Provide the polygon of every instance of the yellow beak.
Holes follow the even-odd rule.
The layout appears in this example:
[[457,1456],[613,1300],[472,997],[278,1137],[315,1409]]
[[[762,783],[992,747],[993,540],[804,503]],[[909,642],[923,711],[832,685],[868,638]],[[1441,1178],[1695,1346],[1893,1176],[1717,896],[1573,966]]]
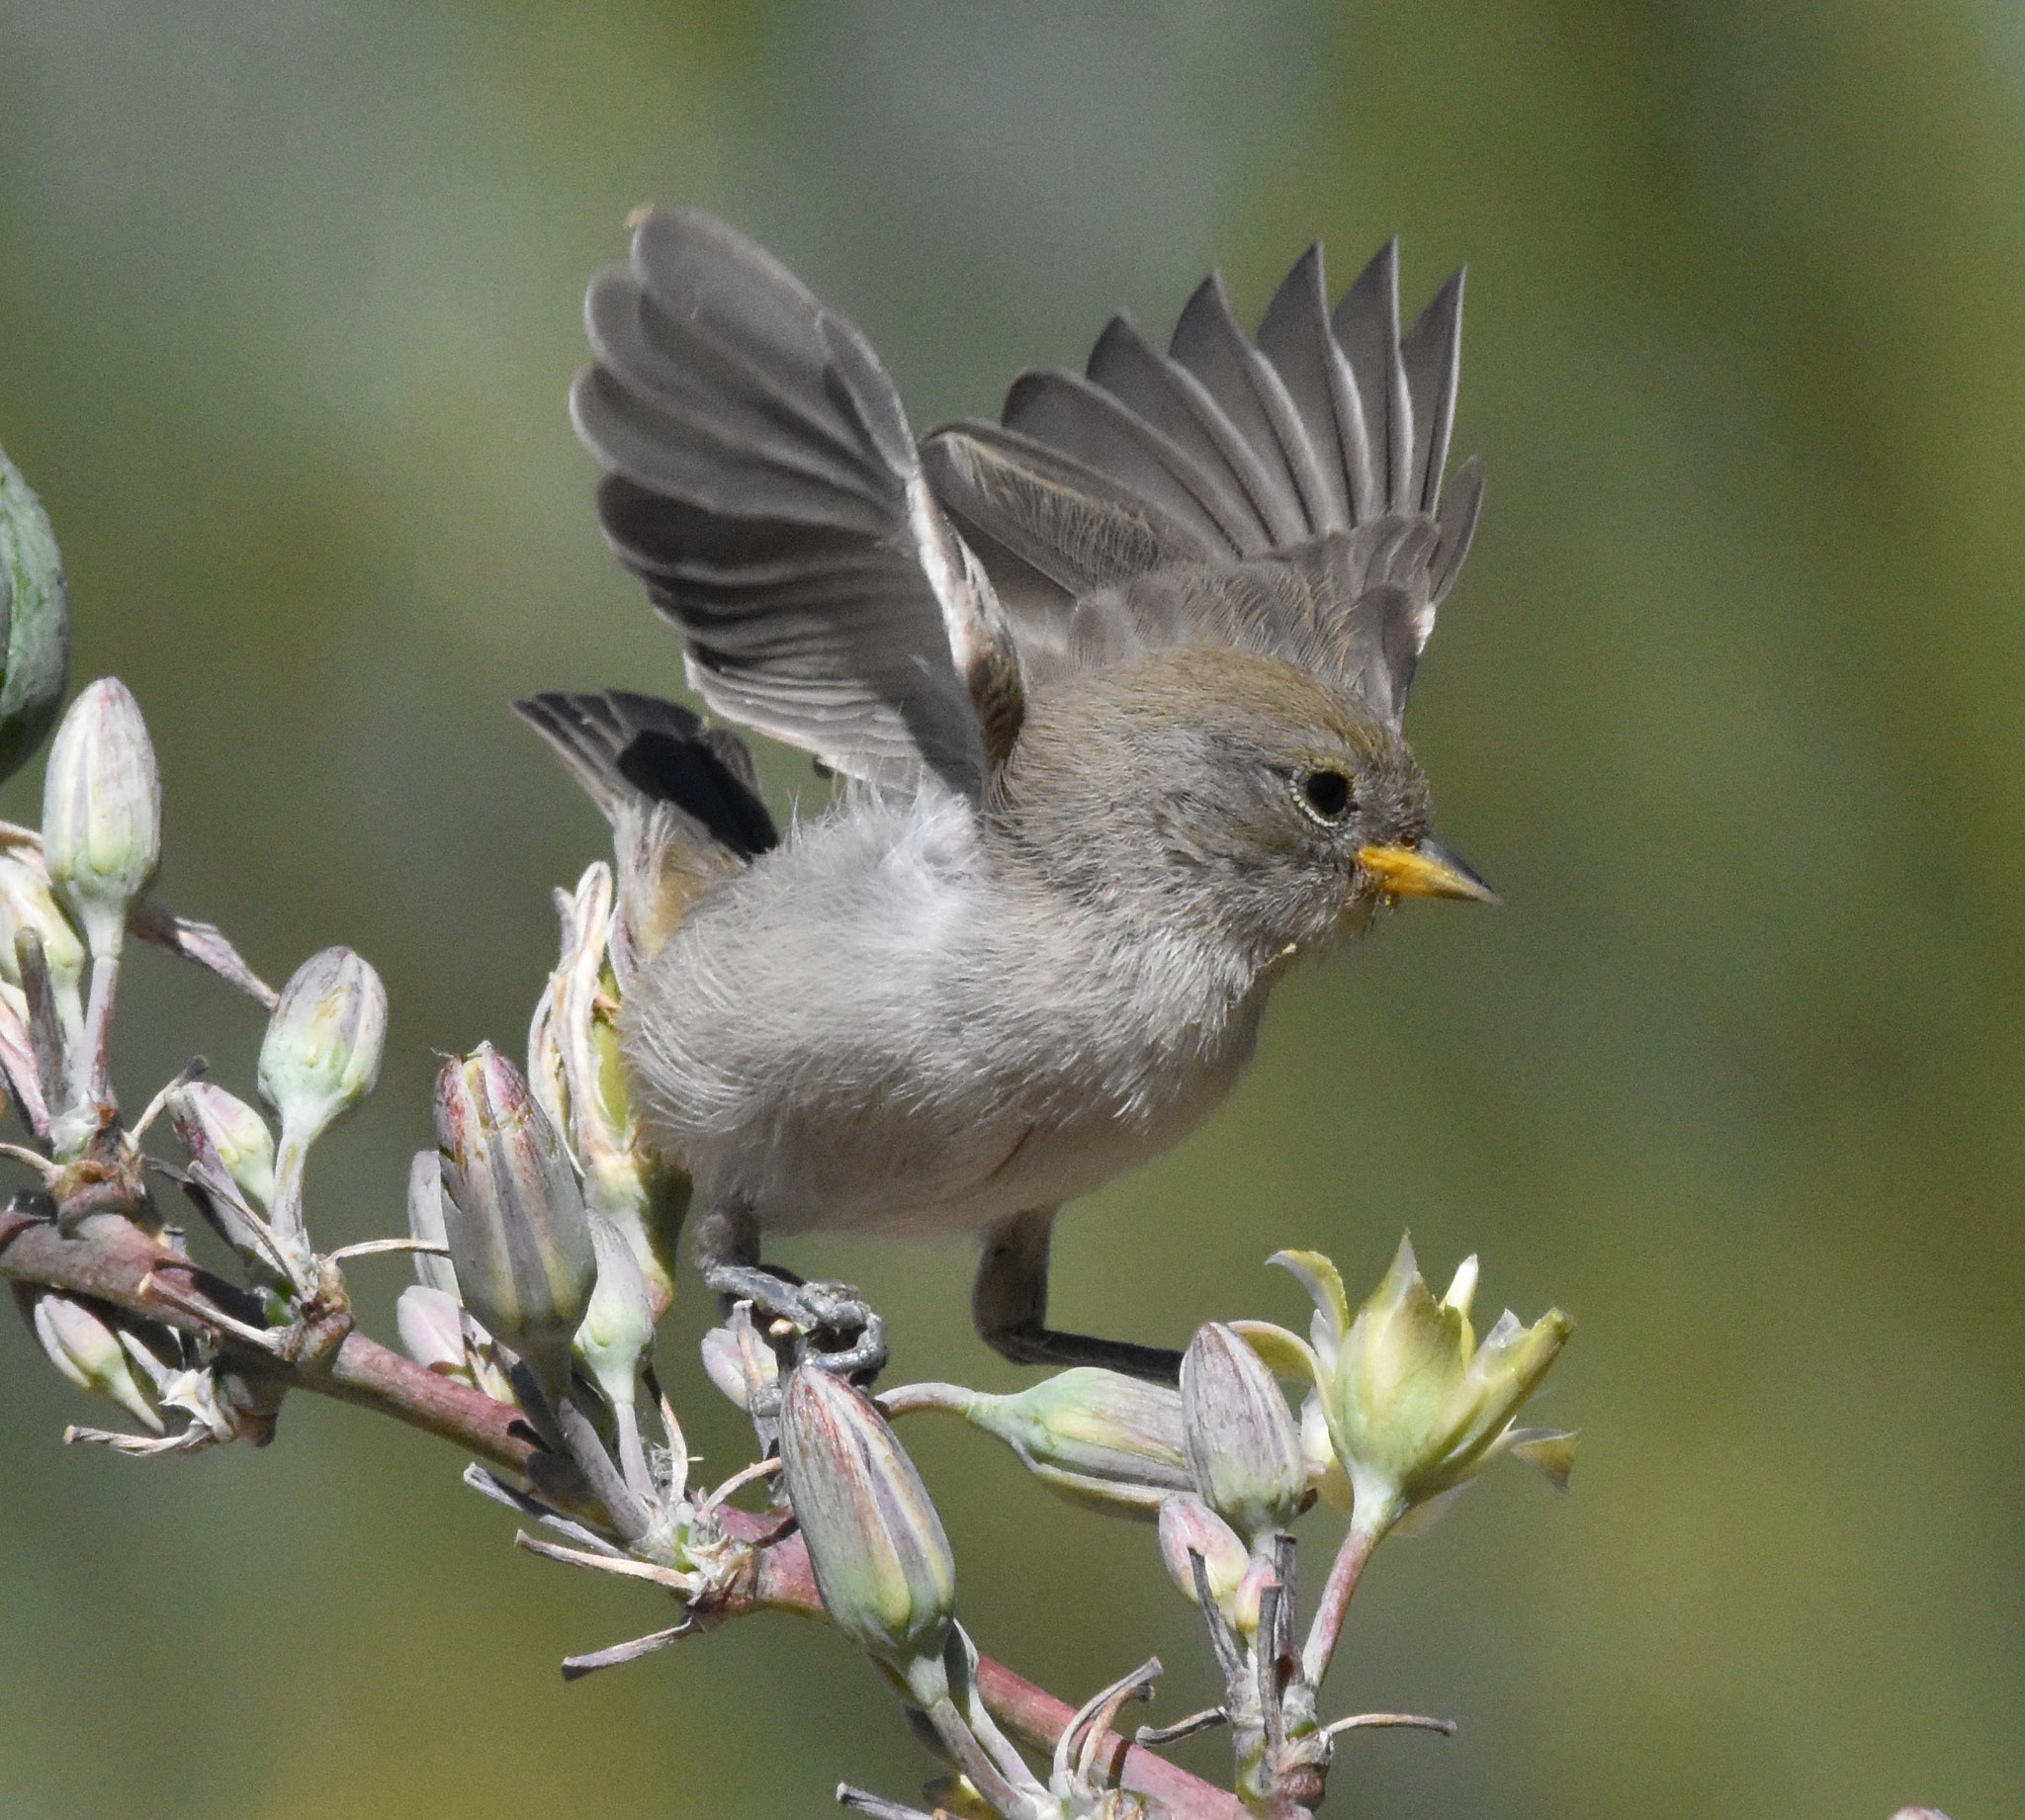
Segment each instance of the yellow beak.
[[1377,881],[1388,896],[1453,898],[1494,904],[1502,900],[1467,863],[1433,837],[1424,837],[1417,846],[1367,845],[1358,850],[1357,862]]

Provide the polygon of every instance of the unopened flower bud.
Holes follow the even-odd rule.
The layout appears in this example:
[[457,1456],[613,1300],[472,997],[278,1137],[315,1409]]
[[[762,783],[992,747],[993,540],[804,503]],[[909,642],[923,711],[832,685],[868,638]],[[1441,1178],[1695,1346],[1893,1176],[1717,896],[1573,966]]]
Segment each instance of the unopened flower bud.
[[92,1310],[67,1297],[52,1293],[41,1296],[34,1306],[33,1325],[46,1353],[59,1372],[82,1389],[110,1397],[154,1434],[163,1434],[165,1426],[153,1399],[136,1379],[132,1361],[115,1330]]
[[586,1207],[609,1218],[631,1244],[658,1309],[664,1310],[674,1299],[674,1278],[662,1234],[677,1231],[687,1195],[686,1181],[652,1164],[634,1144],[634,1124],[618,1051],[617,1010],[607,972],[613,928],[611,868],[597,861],[586,870],[573,894],[556,892],[562,927],[560,960],[537,1003],[529,1037],[529,1081],[538,1103],[564,1136],[581,1171]]
[[593,1212],[586,1213],[596,1263],[596,1279],[586,1314],[574,1338],[575,1351],[613,1407],[634,1403],[639,1369],[654,1340],[654,1320],[645,1280],[630,1246],[611,1221]]
[[423,1284],[414,1284],[402,1290],[396,1302],[396,1327],[402,1348],[413,1361],[436,1373],[470,1382],[462,1308],[456,1296]]
[[1192,1603],[1198,1597],[1190,1556],[1200,1555],[1212,1599],[1226,1612],[1250,1566],[1250,1553],[1232,1527],[1193,1494],[1179,1494],[1166,1500],[1160,1508],[1158,1532],[1163,1559],[1176,1586]]
[[780,1417],[780,1450],[786,1484],[825,1608],[837,1626],[903,1684],[912,1702],[924,1709],[950,1696],[942,1650],[949,1636],[954,1601],[954,1562],[942,1524],[911,1460],[878,1410],[859,1392],[819,1367],[801,1367],[789,1375]]
[[60,992],[66,985],[74,991],[83,971],[86,952],[73,925],[58,905],[41,869],[15,853],[0,853],[0,974],[13,987],[22,984],[15,939],[20,929],[32,929],[41,939],[45,963]]
[[499,1403],[511,1405],[518,1399],[509,1378],[499,1365],[489,1339],[464,1310],[455,1291],[420,1283],[404,1288],[396,1302],[396,1325],[403,1351],[423,1367],[471,1386]]
[[377,1084],[389,1016],[386,991],[375,969],[351,949],[335,945],[309,958],[296,972],[281,993],[262,1044],[257,1076],[261,1091],[281,1114],[284,1139],[307,1147]]
[[447,1252],[447,1238],[443,1208],[441,1155],[433,1149],[416,1153],[411,1161],[407,1193],[407,1214],[410,1237],[421,1244],[445,1247],[443,1255],[417,1251],[413,1259],[418,1283],[449,1295],[454,1302],[459,1297],[455,1270]]
[[43,834],[45,863],[54,893],[74,911],[94,957],[115,958],[121,952],[129,909],[152,878],[160,858],[160,787],[156,759],[140,711],[131,692],[116,678],[101,678],[83,691],[65,714],[52,742],[45,773]]
[[462,1302],[489,1334],[519,1353],[553,1402],[568,1386],[571,1342],[587,1309],[597,1269],[580,1190],[561,1139],[534,1102],[518,1070],[487,1043],[470,1057],[450,1061],[438,1076],[434,1107],[444,1193],[442,1213]]
[[1099,1367],[1078,1367],[1053,1375],[1013,1395],[965,1392],[959,1411],[966,1421],[1007,1442],[1029,1470],[1055,1488],[1083,1500],[1141,1509],[1150,1515],[1167,1495],[1193,1487],[1185,1446],[1182,1399],[1176,1390]]
[[1254,1551],[1264,1551],[1272,1534],[1285,1529],[1312,1499],[1298,1430],[1273,1374],[1249,1344],[1227,1326],[1211,1323],[1198,1330],[1185,1353],[1181,1370],[1181,1395],[1188,1453],[1197,1490],[1207,1504],[1245,1537]]
[[66,580],[58,549],[47,518],[36,496],[4,453],[0,451],[0,779],[10,775],[38,748],[55,718],[65,685],[69,644]]
[[737,1305],[725,1325],[706,1332],[699,1347],[704,1368],[714,1385],[741,1410],[749,1412],[756,1396],[777,1381],[779,1363],[772,1349],[762,1342],[752,1327],[749,1303]]
[[386,990],[374,969],[351,949],[337,945],[312,956],[298,969],[281,993],[264,1037],[256,1074],[260,1090],[280,1114],[281,1134],[277,1153],[271,1221],[296,1281],[307,1283],[314,1266],[303,1209],[304,1172],[308,1147],[376,1085],[384,1047],[388,1012]]
[[215,1083],[198,1081],[178,1089],[180,1107],[201,1124],[220,1160],[235,1184],[255,1207],[264,1211],[271,1206],[274,1194],[275,1157],[274,1139],[265,1121],[255,1108]]
[[1226,1613],[1234,1627],[1242,1634],[1252,1636],[1258,1628],[1264,1592],[1270,1586],[1278,1584],[1275,1561],[1263,1556],[1256,1555],[1251,1558],[1245,1574],[1227,1603]]
[[[220,1149],[220,1134],[235,1145],[243,1171],[248,1153],[257,1159],[257,1147],[230,1129],[237,1121],[228,1109],[206,1097],[207,1083],[184,1083],[169,1090],[165,1105],[188,1160],[187,1188],[206,1219],[268,1286],[280,1289],[302,1288],[306,1282],[307,1251],[282,1242],[256,1209],[239,1176],[225,1163]],[[248,1178],[272,1188],[271,1168],[263,1184],[257,1166]],[[243,1107],[231,1095],[223,1094],[230,1107]]]
[[636,1412],[639,1375],[655,1340],[654,1312],[645,1278],[631,1246],[613,1222],[593,1210],[585,1209],[596,1261],[596,1279],[586,1314],[573,1339],[574,1351],[612,1408],[619,1429],[620,1464],[633,1490],[651,1498],[656,1488],[647,1468]]

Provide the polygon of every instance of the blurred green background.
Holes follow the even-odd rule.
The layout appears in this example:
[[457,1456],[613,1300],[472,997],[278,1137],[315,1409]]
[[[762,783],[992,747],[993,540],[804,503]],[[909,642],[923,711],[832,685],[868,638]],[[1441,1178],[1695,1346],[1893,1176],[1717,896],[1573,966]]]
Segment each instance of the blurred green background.
[[[167,783],[165,897],[224,924],[271,977],[341,938],[385,971],[395,1017],[381,1092],[311,1165],[311,1216],[326,1244],[394,1231],[437,1052],[519,1038],[555,940],[548,895],[600,849],[601,826],[503,705],[537,686],[675,686],[677,652],[600,544],[563,394],[581,354],[577,299],[642,201],[699,200],[758,237],[870,333],[923,427],[995,406],[1020,366],[1080,360],[1115,306],[1162,332],[1203,270],[1220,263],[1248,320],[1308,238],[1327,240],[1337,287],[1396,229],[1412,307],[1460,260],[1472,269],[1457,450],[1490,458],[1488,513],[1410,716],[1452,837],[1508,896],[1502,911],[1403,910],[1373,944],[1282,988],[1250,1080],[1204,1134],[1065,1221],[1054,1281],[1061,1318],[1175,1343],[1203,1317],[1298,1314],[1299,1290],[1261,1262],[1278,1245],[1319,1246],[1368,1283],[1409,1223],[1432,1274],[1480,1248],[1489,1309],[1567,1307],[1581,1326],[1541,1410],[1586,1431],[1572,1498],[1501,1469],[1436,1533],[1379,1555],[1330,1700],[1455,1714],[1459,1736],[1364,1735],[1343,1753],[1334,1806],[1378,1815],[1877,1816],[1916,1798],[1968,1817],[2015,1810],[2025,1772],[2025,1252],[2020,1235],[2025,804],[2025,15],[1996,3],[1559,4],[526,6],[195,0],[173,7],[0,0],[0,440],[45,498],[70,564],[80,679],[117,671],[148,711]],[[0,1333],[0,1816],[821,1813],[839,1777],[905,1795],[928,1770],[867,1668],[816,1627],[761,1618],[572,1688],[556,1659],[668,1622],[657,1600],[514,1554],[506,1515],[459,1489],[454,1453],[348,1410],[299,1399],[274,1447],[151,1465],[59,1445],[63,1422],[99,1420],[10,1321]],[[1171,1718],[1210,1691],[1202,1649],[1143,1531],[1056,1505],[975,1436],[914,1430],[963,1560],[965,1614],[984,1645],[1074,1699],[1158,1649]],[[803,1244],[787,1261],[860,1279],[896,1320],[900,1373],[1017,1383],[969,1334],[963,1254]],[[194,1050],[248,1091],[258,1015],[161,956],[143,955],[125,986],[120,1072],[136,1100]],[[737,1463],[739,1431],[694,1368],[694,1279],[661,1352],[711,1467]],[[352,1272],[382,1334],[403,1269],[385,1259]],[[773,798],[818,800],[802,760],[771,754]],[[0,813],[35,818],[34,772],[0,792]]]

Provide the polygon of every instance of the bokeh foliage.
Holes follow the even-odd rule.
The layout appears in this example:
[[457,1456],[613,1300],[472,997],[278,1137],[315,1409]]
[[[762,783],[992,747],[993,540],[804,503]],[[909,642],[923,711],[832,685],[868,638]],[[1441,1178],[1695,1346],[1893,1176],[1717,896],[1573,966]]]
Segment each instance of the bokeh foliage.
[[[226,0],[171,8],[0,0],[0,439],[50,508],[71,573],[78,678],[118,672],[149,713],[168,791],[165,896],[223,924],[271,977],[344,939],[386,973],[395,1025],[378,1099],[311,1166],[311,1213],[326,1244],[397,1230],[406,1153],[425,1139],[434,1052],[519,1038],[555,938],[546,895],[598,848],[596,820],[502,706],[540,686],[672,685],[674,650],[600,546],[562,392],[580,356],[577,298],[640,201],[701,200],[764,241],[868,330],[924,427],[994,407],[1021,364],[1077,360],[1119,304],[1159,331],[1212,262],[1253,312],[1309,236],[1327,240],[1339,286],[1384,234],[1401,231],[1410,303],[1471,262],[1458,449],[1490,456],[1486,522],[1409,717],[1455,841],[1509,897],[1501,912],[1409,909],[1368,948],[1282,988],[1253,1077],[1205,1134],[1065,1222],[1057,1313],[1175,1344],[1202,1318],[1299,1312],[1265,1253],[1308,1244],[1372,1281],[1407,1224],[1435,1272],[1476,1247],[1527,1317],[1557,1300],[1582,1326],[1542,1415],[1587,1432],[1572,1500],[1501,1474],[1432,1537],[1381,1556],[1346,1643],[1345,1699],[1454,1713],[1461,1736],[1365,1738],[1337,1773],[1337,1803],[1385,1814],[1882,1815],[1903,1799],[1995,1813],[2025,1778],[2025,1248],[2019,1211],[2025,1093],[2025,31],[2013,9],[1975,3],[1219,5],[405,6]],[[900,1790],[925,1770],[863,1665],[812,1627],[760,1620],[571,1689],[554,1660],[666,1620],[648,1599],[516,1557],[444,1449],[328,1406],[291,1406],[278,1446],[152,1469],[56,1444],[79,1403],[16,1327],[0,1335],[0,1648],[9,1664],[0,1812],[436,1816],[540,1807],[654,1816],[819,1809],[837,1777]],[[1060,1508],[970,1435],[912,1431],[959,1550],[966,1619],[983,1644],[1075,1698],[1159,1648],[1172,1718],[1209,1680],[1147,1534]],[[960,1254],[805,1243],[788,1261],[858,1278],[896,1320],[902,1372],[1015,1383],[968,1333]],[[249,1089],[258,1013],[155,955],[124,987],[122,1077],[135,1098],[198,1048]],[[661,1348],[695,1440],[725,1466],[739,1432],[694,1369],[694,1289]],[[353,1268],[383,1333],[399,1266]],[[771,755],[774,796],[817,795],[800,760]],[[0,791],[0,812],[34,819],[35,772]]]

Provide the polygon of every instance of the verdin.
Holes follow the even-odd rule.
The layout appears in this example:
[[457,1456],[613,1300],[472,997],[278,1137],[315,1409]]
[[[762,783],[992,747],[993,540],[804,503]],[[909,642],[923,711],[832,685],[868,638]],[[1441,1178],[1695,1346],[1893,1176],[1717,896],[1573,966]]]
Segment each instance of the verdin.
[[860,1370],[883,1355],[879,1321],[846,1285],[801,1283],[761,1265],[761,1235],[815,1229],[975,1233],[984,1247],[972,1307],[983,1338],[1016,1362],[1093,1363],[1172,1379],[1180,1355],[1046,1327],[1048,1235],[1063,1203],[1177,1143],[1221,1100],[1252,1054],[1265,997],[1291,960],[1363,931],[1398,896],[1494,896],[1429,829],[1429,790],[1398,729],[1416,661],[1468,545],[1482,491],[1475,460],[1442,489],[1458,365],[1460,273],[1402,336],[1390,245],[1330,313],[1318,247],[1299,260],[1248,340],[1213,276],[1193,294],[1164,358],[1121,316],[1101,336],[1085,374],[1029,372],[1013,384],[1000,424],[961,422],[915,443],[894,388],[865,339],[759,247],[698,209],[664,209],[638,218],[630,265],[595,280],[585,305],[593,359],[572,394],[576,430],[605,469],[597,508],[608,539],[684,640],[689,685],[718,714],[804,748],[851,782],[828,811],[777,837],[742,742],[683,709],[635,694],[545,695],[521,704],[616,823],[629,946],[621,1048],[646,1142],[692,1176],[696,1256],[711,1289],[799,1327],[834,1366]]

